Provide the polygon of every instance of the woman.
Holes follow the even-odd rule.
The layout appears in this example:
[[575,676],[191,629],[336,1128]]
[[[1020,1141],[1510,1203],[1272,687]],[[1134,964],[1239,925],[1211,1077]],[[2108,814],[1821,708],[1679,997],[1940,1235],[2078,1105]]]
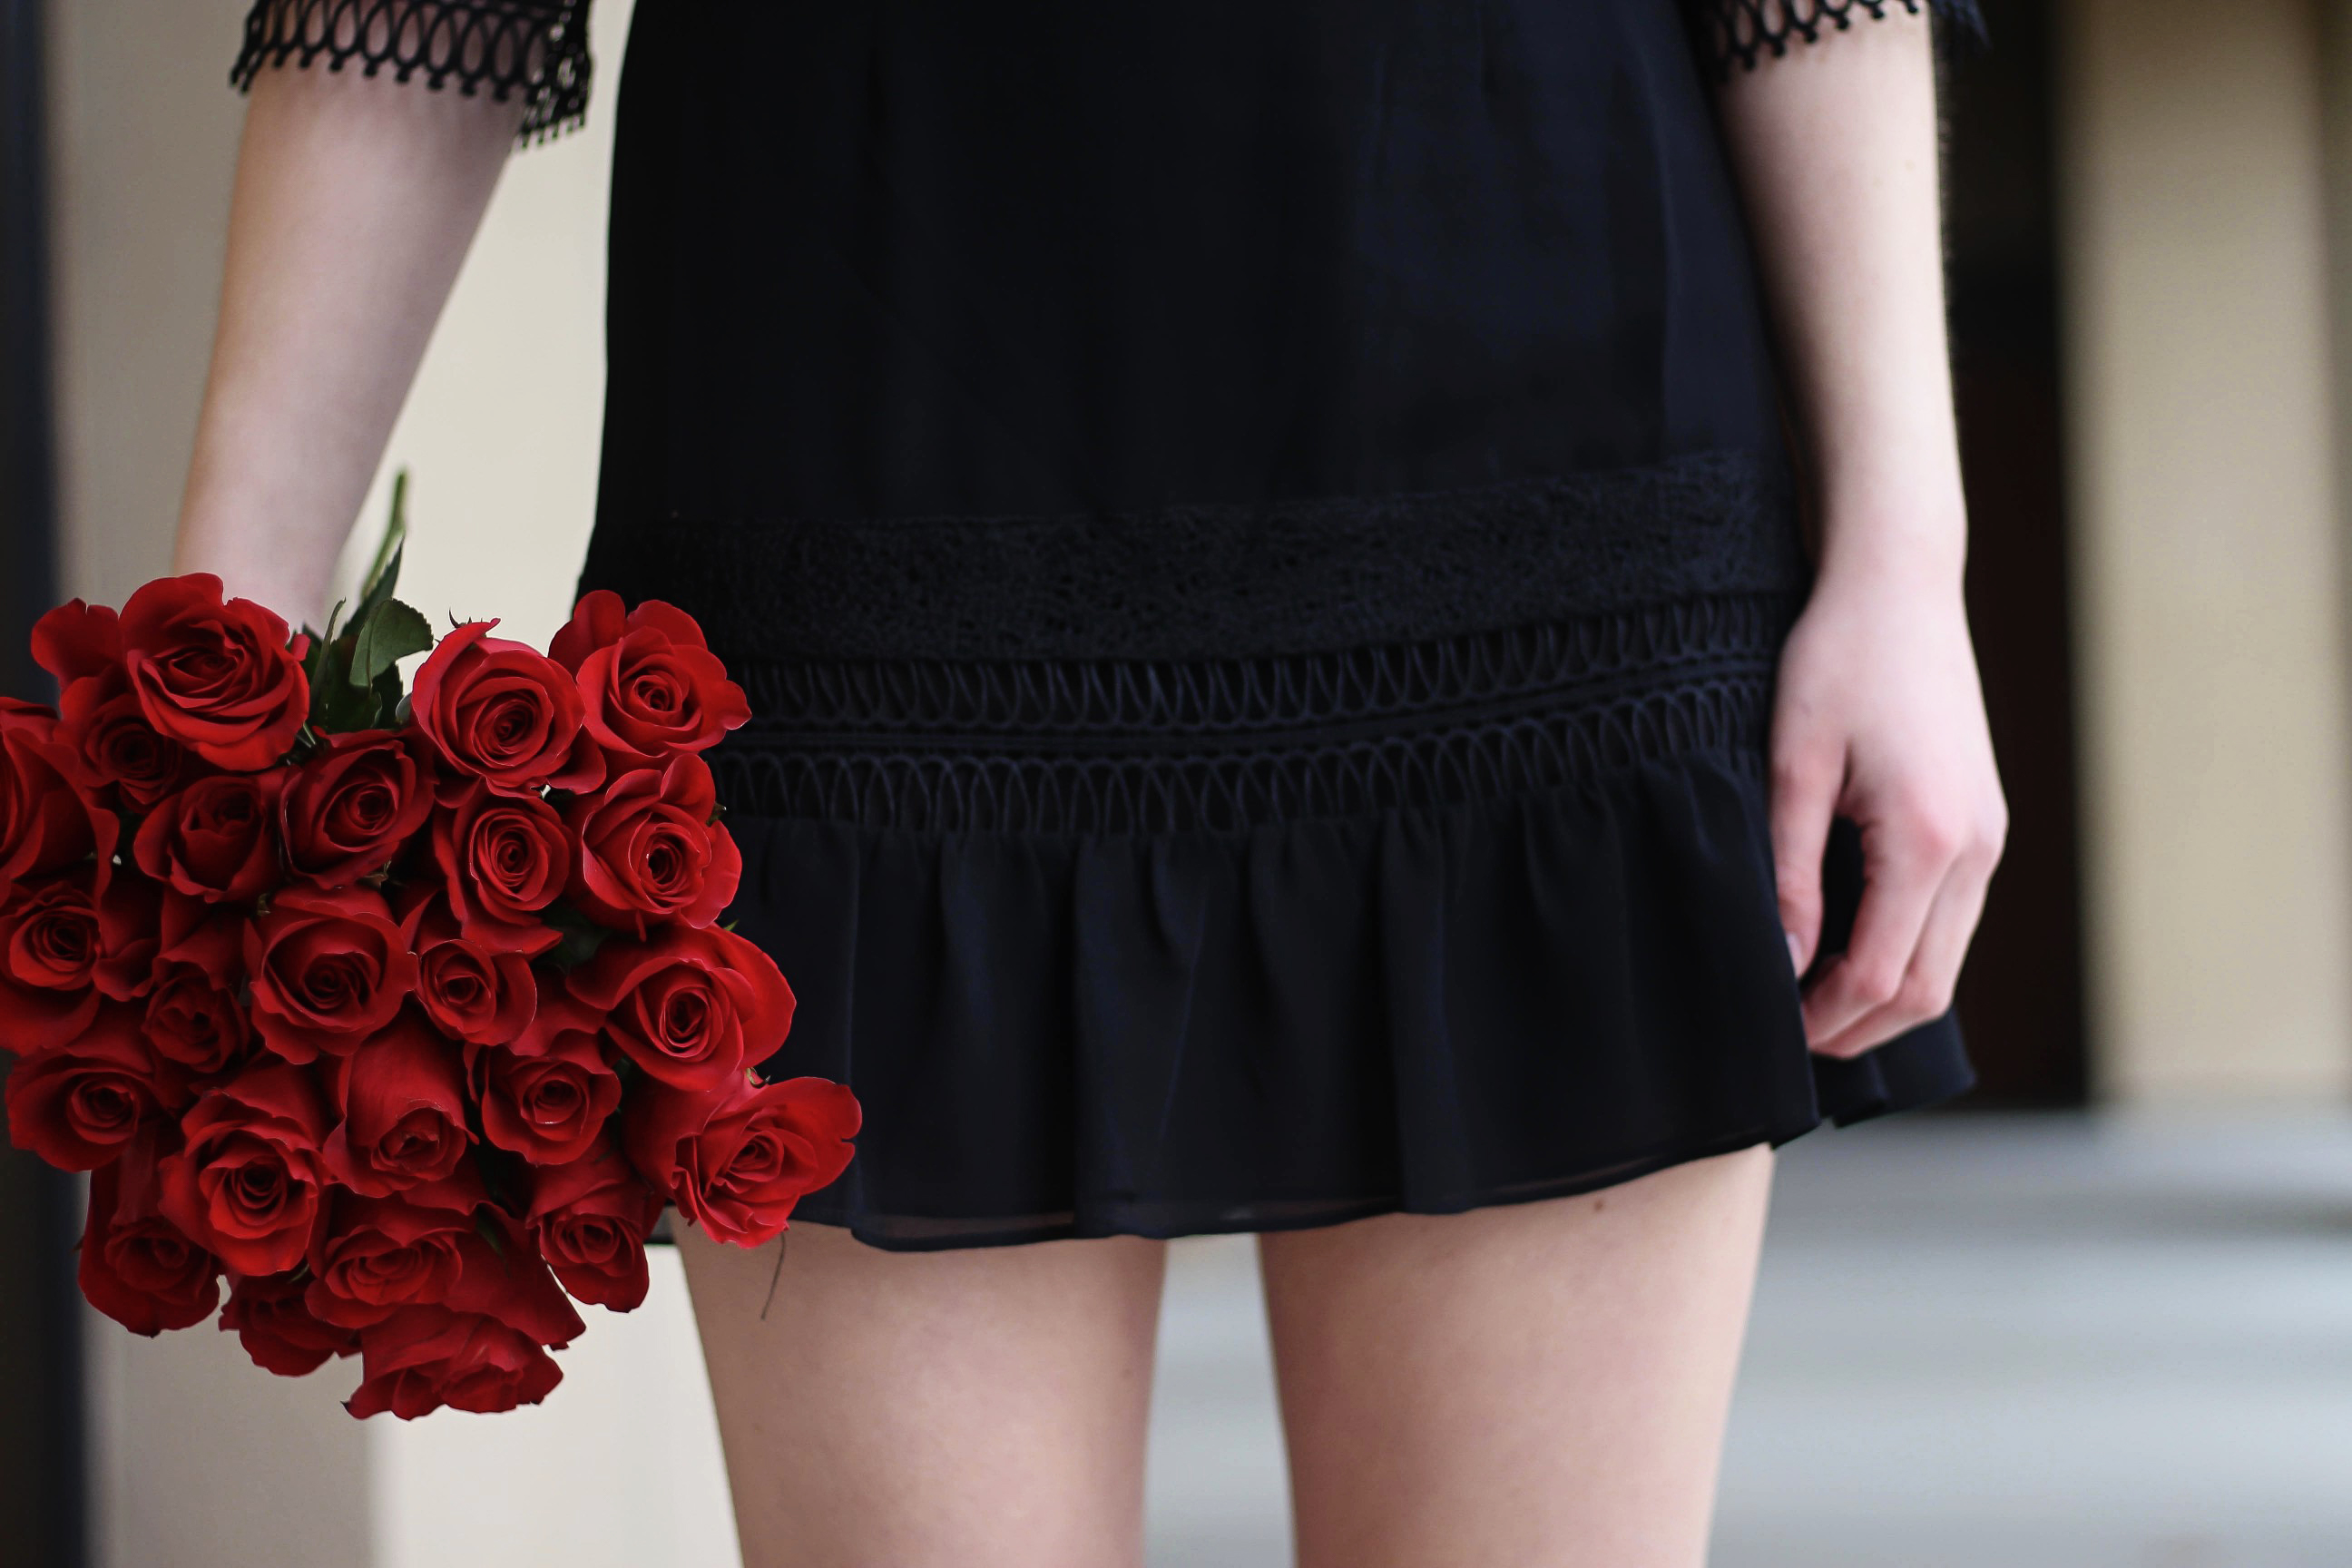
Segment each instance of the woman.
[[[1776,1146],[1811,1127],[1944,1099],[1970,1081],[1948,1002],[2006,828],[1960,596],[1964,524],[1943,333],[1932,39],[1911,0],[1278,0],[1192,7],[637,0],[617,104],[603,482],[583,583],[688,607],[750,689],[758,717],[715,757],[748,868],[734,918],[780,960],[801,1006],[774,1072],[846,1079],[868,1109],[852,1175],[803,1205],[782,1311],[761,1314],[773,1261],[681,1237],[751,1563],[1137,1563],[1143,1434],[1165,1237],[1244,1228],[1260,1240],[1305,1564],[1698,1563]],[[218,344],[185,502],[178,559],[293,616],[314,607],[509,146],[569,125],[587,104],[586,0],[258,0],[234,79],[250,88]]]

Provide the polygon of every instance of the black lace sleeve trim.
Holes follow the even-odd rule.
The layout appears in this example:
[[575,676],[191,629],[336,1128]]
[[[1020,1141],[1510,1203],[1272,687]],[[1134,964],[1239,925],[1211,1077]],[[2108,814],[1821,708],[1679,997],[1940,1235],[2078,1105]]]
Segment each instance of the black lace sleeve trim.
[[[1907,14],[1919,15],[1922,0],[1683,0],[1705,57],[1721,77],[1728,79],[1736,65],[1752,70],[1765,58],[1784,56],[1793,45],[1816,43],[1828,34],[1852,29],[1858,19],[1883,20],[1898,5]],[[1930,10],[1951,29],[1979,44],[1986,41],[1985,26],[1976,0],[1926,0]]]
[[244,91],[262,67],[323,63],[333,71],[354,62],[369,77],[388,69],[401,83],[417,79],[435,90],[451,85],[467,97],[484,91],[499,102],[520,95],[528,108],[518,138],[525,145],[576,127],[584,120],[593,68],[588,45],[588,0],[255,0],[247,16],[243,47],[229,75],[232,85]]

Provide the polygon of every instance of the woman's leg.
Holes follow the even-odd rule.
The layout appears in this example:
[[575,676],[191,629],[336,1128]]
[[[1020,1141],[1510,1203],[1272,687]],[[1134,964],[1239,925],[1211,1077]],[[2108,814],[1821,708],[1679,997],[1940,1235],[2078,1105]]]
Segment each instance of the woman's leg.
[[1132,1568],[1140,1562],[1143,1453],[1165,1244],[1127,1237],[900,1255],[868,1247],[837,1227],[795,1224],[772,1306],[761,1316],[775,1271],[775,1245],[751,1250],[719,1245],[681,1225],[680,1247],[709,1365],[747,1568]]
[[1773,1160],[1762,1146],[1670,1169],[1595,1194],[1438,1216],[1392,1215],[1260,1238],[1290,1463],[1301,1568],[1694,1568],[1705,1561],[1721,1441],[1757,1265]]

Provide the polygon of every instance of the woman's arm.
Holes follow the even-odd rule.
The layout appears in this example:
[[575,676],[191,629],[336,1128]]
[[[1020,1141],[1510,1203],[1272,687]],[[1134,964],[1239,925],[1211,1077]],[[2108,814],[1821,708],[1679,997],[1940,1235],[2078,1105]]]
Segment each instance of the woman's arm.
[[267,68],[255,77],[237,162],[220,316],[174,552],[176,570],[216,572],[233,593],[265,603],[296,623],[319,616],[335,563],[522,119],[524,105],[343,71]]
[[1723,121],[1758,251],[1821,531],[1814,592],[1784,651],[1772,721],[1772,826],[1780,909],[1799,971],[1810,964],[1822,935],[1821,868],[1832,815],[1850,816],[1861,826],[1867,881],[1850,946],[1808,990],[1803,1011],[1814,1049],[1851,1057],[1946,1010],[2008,829],[1961,595],[1966,533],[1945,330],[1935,84],[1927,23],[1890,11],[1889,16],[1733,74],[1719,95]]

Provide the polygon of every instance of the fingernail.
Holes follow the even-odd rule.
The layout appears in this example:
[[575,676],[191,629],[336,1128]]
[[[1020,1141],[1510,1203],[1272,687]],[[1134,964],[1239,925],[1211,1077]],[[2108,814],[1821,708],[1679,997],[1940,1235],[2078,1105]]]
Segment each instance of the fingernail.
[[1801,975],[1804,969],[1801,942],[1794,932],[1784,932],[1793,972]]

